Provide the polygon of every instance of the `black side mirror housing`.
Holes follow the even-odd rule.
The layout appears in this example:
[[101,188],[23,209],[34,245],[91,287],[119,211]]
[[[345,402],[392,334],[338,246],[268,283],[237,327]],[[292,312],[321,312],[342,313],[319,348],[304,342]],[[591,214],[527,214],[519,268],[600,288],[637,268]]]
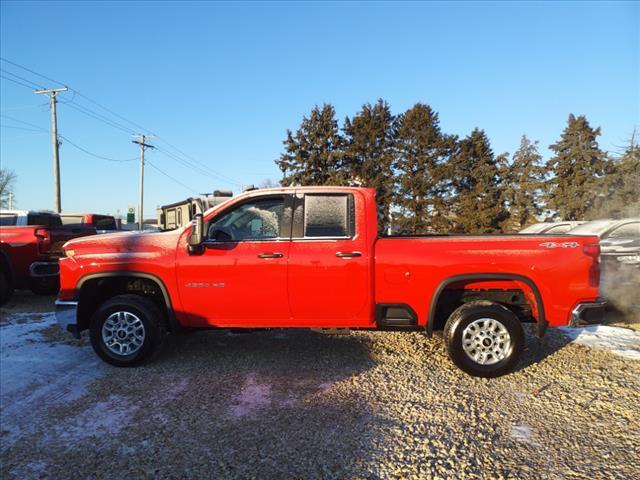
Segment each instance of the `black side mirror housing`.
[[189,253],[199,253],[202,249],[204,238],[204,226],[203,217],[201,213],[197,213],[192,222],[192,229],[188,239],[188,247]]

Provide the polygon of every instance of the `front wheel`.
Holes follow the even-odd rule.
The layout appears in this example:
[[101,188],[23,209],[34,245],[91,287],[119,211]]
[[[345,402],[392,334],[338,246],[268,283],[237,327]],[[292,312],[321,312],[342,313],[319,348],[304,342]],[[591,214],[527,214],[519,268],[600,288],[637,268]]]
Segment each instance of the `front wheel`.
[[515,314],[505,307],[499,304],[484,300],[464,304],[452,313],[445,326],[444,337],[450,359],[462,370],[471,375],[481,377],[497,377],[511,371],[517,364],[524,350],[524,333],[521,325]]
[[152,356],[160,347],[165,336],[165,325],[163,312],[150,300],[137,295],[119,295],[105,302],[92,316],[90,328],[90,337],[92,346],[97,355],[110,364],[121,367],[131,367],[140,365]]

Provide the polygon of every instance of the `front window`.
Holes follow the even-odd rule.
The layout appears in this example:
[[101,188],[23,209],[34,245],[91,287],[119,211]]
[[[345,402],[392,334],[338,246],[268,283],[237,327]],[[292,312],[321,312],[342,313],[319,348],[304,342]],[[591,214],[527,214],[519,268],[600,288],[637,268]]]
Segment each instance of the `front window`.
[[279,238],[283,220],[284,210],[284,197],[273,197],[244,203],[221,217],[211,224],[208,231],[207,239],[221,241],[266,240]]

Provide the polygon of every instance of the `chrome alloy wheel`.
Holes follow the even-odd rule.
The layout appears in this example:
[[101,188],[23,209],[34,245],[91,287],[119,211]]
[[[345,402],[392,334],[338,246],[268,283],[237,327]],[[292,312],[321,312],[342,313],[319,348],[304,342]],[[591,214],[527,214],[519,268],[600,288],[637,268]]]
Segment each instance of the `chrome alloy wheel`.
[[463,349],[467,356],[477,363],[483,365],[492,365],[504,359],[509,353],[511,345],[511,338],[505,326],[497,320],[489,318],[481,318],[470,323],[464,330],[462,335]]
[[106,347],[113,353],[124,356],[131,355],[138,351],[143,344],[145,337],[145,328],[143,322],[135,314],[125,311],[119,311],[111,314],[104,323],[102,329],[102,339]]

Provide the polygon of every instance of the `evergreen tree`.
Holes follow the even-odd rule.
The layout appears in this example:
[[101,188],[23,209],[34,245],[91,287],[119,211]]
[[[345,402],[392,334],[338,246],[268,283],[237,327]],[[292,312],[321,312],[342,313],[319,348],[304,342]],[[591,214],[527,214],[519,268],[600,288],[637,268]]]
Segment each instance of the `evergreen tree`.
[[325,185],[341,183],[339,172],[342,156],[343,140],[339,133],[337,120],[335,118],[335,110],[331,104],[325,104],[321,107],[315,106],[309,117],[303,117],[301,125],[295,134],[288,130],[287,139],[283,142],[286,150],[276,162],[283,173],[282,186],[301,185]]
[[542,213],[542,189],[545,178],[545,169],[542,162],[542,158],[537,149],[537,142],[532,142],[523,134],[519,149],[513,155],[511,164],[505,166],[505,198],[509,212],[509,218],[504,229],[507,233],[516,232],[538,221],[537,216]]
[[605,153],[598,147],[597,138],[600,134],[600,128],[592,128],[584,115],[576,117],[570,113],[567,126],[564,130],[559,141],[549,146],[555,155],[547,161],[547,171],[553,175],[547,182],[546,206],[555,212],[555,216],[564,220],[582,220],[586,218],[588,213],[593,212],[597,205],[602,189],[603,178],[607,165]]
[[624,152],[619,156],[610,160],[604,180],[604,186],[602,194],[597,201],[597,207],[586,216],[590,218],[622,218],[640,215],[640,148],[634,132]]
[[443,134],[440,128],[438,114],[428,105],[418,103],[399,117],[397,122],[396,151],[397,192],[395,202],[399,209],[398,225],[400,232],[421,234],[449,230],[451,226],[451,219],[445,197],[447,193],[449,176],[448,167],[448,160],[455,150],[457,140],[455,136]]
[[508,215],[504,205],[504,198],[503,183],[500,176],[500,162],[503,157],[495,158],[488,139],[483,130],[475,129],[469,136],[459,142],[459,150],[452,159],[451,166],[451,172],[452,195],[450,199],[452,217],[455,232],[475,234],[499,232]]
[[381,232],[386,231],[388,225],[393,193],[393,178],[392,165],[394,157],[393,145],[394,141],[394,118],[387,103],[381,99],[374,105],[366,104],[352,119],[346,118],[343,130],[345,138],[345,144],[342,173],[346,176],[342,182],[354,185],[375,188],[380,215],[379,228]]

